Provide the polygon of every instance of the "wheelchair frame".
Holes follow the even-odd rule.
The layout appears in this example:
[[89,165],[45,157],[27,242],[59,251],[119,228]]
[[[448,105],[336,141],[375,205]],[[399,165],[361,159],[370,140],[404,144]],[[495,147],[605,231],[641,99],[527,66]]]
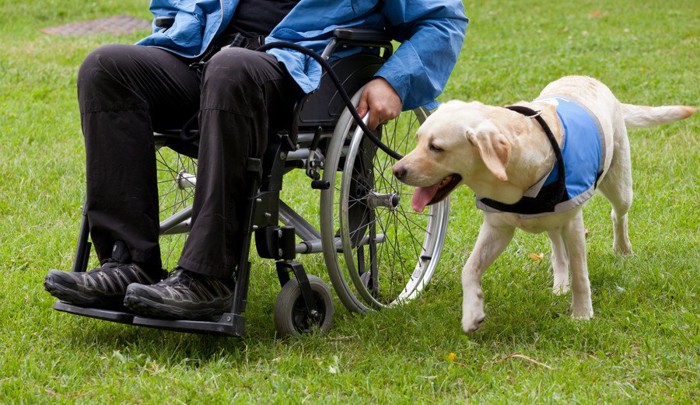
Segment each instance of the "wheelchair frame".
[[[185,332],[240,336],[245,333],[245,313],[250,275],[250,251],[253,233],[259,257],[276,260],[277,275],[282,287],[275,309],[275,322],[281,335],[307,333],[314,324],[328,331],[333,317],[333,304],[330,289],[316,277],[307,275],[301,263],[294,261],[296,254],[323,253],[332,283],[340,299],[349,310],[359,312],[386,306],[375,297],[380,287],[371,284],[377,281],[376,245],[385,242],[375,228],[373,210],[379,206],[394,210],[401,196],[397,193],[370,193],[373,202],[364,201],[359,226],[346,224],[359,221],[341,213],[340,224],[333,222],[332,213],[324,212],[332,209],[336,185],[335,175],[341,171],[354,173],[341,179],[340,199],[346,198],[346,204],[341,211],[352,211],[347,194],[365,183],[374,186],[374,175],[355,174],[356,166],[375,157],[377,149],[371,146],[359,127],[353,131],[353,119],[338,94],[338,90],[324,74],[319,90],[305,96],[295,105],[293,124],[288,131],[273,134],[263,159],[248,158],[247,167],[251,180],[243,225],[245,231],[239,265],[234,275],[235,281],[233,305],[218,321],[168,320],[143,317],[127,312],[82,307],[59,301],[54,304],[55,310],[121,323]],[[352,102],[356,105],[363,87],[393,51],[391,41],[381,32],[340,28],[322,54],[327,61],[338,49],[354,47],[369,49],[371,53],[357,53],[335,61],[333,68],[337,75],[344,78],[343,89],[355,95]],[[415,268],[402,292],[390,304],[399,303],[415,297],[430,280],[440,257],[449,213],[449,202],[445,201],[431,208],[424,242]],[[321,190],[321,232],[280,199],[284,174],[295,169],[304,169],[313,189]],[[84,212],[72,271],[86,271],[91,249],[88,220]],[[194,158],[196,147],[182,141],[181,129],[154,134],[157,147],[167,147]],[[161,221],[160,234],[185,233],[189,230],[191,205]],[[346,266],[354,268],[349,277],[359,293],[360,299],[350,290],[348,282],[339,269],[339,253],[345,256]],[[196,178],[186,173],[178,173],[179,187],[195,187]],[[428,111],[415,110],[419,123],[428,116]],[[365,255],[374,256],[368,270],[363,263]],[[354,249],[358,252],[357,257],[347,254]],[[350,235],[354,230],[359,236]],[[369,253],[363,253],[367,245]]]

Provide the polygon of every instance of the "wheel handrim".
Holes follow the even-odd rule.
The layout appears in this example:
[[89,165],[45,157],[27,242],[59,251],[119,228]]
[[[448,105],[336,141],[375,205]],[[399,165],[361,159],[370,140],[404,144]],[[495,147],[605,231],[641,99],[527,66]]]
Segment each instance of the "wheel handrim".
[[[345,179],[345,185],[341,186],[343,170],[353,165],[353,153],[359,153],[357,146],[364,134],[357,130],[353,119],[346,110],[339,120],[327,152],[324,173],[324,179],[332,185],[321,193],[321,232],[323,240],[324,257],[333,286],[339,298],[350,311],[365,312],[371,308],[380,308],[415,298],[432,277],[441,253],[446,231],[449,209],[448,200],[432,206],[428,214],[424,214],[422,229],[430,229],[424,237],[415,237],[421,247],[420,252],[424,250],[428,254],[418,253],[412,258],[410,267],[402,267],[403,278],[401,287],[382,297],[380,293],[382,286],[381,279],[375,280],[355,264],[355,260],[363,260],[362,255],[373,257],[370,248],[353,250],[360,238],[361,232],[351,237],[351,229],[357,229],[343,210],[342,197],[347,207],[349,203],[349,179]],[[374,210],[398,210],[402,200],[405,205],[410,201],[409,197],[393,191],[370,188],[367,200]],[[416,124],[420,124],[429,114],[420,108],[415,112]],[[401,138],[403,143],[398,144],[399,153],[407,153],[412,145],[407,144],[408,138]],[[388,140],[395,139],[395,134],[388,134],[384,139]],[[385,172],[392,166],[386,162],[383,167]],[[354,102],[359,101],[360,90],[354,97]],[[399,205],[395,200],[395,195],[399,196]],[[412,130],[406,131],[406,135],[412,134]],[[390,146],[396,150],[396,143]],[[337,175],[341,175],[341,180],[337,180]]]
[[[355,130],[345,160],[344,173],[354,172],[352,176],[344,175],[341,183],[339,213],[342,248],[349,275],[357,291],[365,301],[375,308],[398,304],[414,298],[431,278],[438,260],[444,238],[443,229],[446,225],[446,215],[447,201],[432,207],[427,214],[411,212],[407,203],[411,197],[405,190],[410,188],[397,181],[391,172],[392,160],[374,147],[369,167],[365,164],[368,153],[363,150],[369,144],[361,130]],[[408,145],[405,140],[384,136],[390,147],[403,153]],[[362,224],[358,226],[357,212],[364,210]],[[419,122],[417,118],[410,124]],[[399,125],[394,125],[394,132]]]

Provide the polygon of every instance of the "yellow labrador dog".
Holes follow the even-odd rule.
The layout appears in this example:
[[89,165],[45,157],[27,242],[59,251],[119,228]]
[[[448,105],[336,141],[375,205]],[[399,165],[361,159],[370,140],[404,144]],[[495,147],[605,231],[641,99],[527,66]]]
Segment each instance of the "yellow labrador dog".
[[590,319],[593,315],[587,266],[582,207],[597,188],[611,203],[614,234],[613,250],[624,255],[632,253],[627,228],[627,214],[632,201],[631,162],[627,128],[652,126],[687,118],[695,112],[694,108],[686,106],[645,107],[621,103],[603,83],[589,77],[568,76],[548,84],[536,100],[504,108],[473,102],[450,101],[438,108],[417,131],[417,147],[393,166],[394,175],[401,181],[416,188],[412,202],[413,209],[418,211],[443,199],[458,185],[465,184],[477,194],[477,207],[485,211],[484,220],[473,250],[462,271],[463,303],[462,329],[466,332],[474,332],[485,318],[481,280],[482,273],[501,253],[513,237],[515,227],[534,233],[546,232],[551,240],[554,292],[560,294],[569,291],[569,270],[571,275],[572,305],[571,310],[573,318]]

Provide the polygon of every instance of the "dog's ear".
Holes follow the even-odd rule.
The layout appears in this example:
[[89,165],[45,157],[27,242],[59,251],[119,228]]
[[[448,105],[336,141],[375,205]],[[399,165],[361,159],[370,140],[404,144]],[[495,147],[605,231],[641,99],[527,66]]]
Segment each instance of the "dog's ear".
[[475,132],[467,131],[467,138],[478,150],[483,162],[491,173],[497,178],[502,181],[507,181],[506,167],[509,159],[511,146],[506,137],[496,132],[486,131],[481,131]]

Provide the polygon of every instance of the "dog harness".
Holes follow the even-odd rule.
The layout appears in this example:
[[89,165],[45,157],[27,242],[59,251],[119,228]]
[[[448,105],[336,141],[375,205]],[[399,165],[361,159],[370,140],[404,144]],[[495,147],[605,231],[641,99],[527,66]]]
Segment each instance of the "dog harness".
[[592,197],[604,167],[605,145],[600,124],[593,114],[584,106],[569,100],[557,97],[553,98],[534,100],[554,104],[563,128],[563,146],[561,150],[549,128],[538,112],[525,107],[513,106],[507,108],[536,119],[543,128],[555,152],[557,159],[551,171],[525,192],[523,198],[514,204],[505,204],[476,195],[477,208],[490,212],[501,212],[516,213],[522,216],[537,216],[566,211],[581,205]]

